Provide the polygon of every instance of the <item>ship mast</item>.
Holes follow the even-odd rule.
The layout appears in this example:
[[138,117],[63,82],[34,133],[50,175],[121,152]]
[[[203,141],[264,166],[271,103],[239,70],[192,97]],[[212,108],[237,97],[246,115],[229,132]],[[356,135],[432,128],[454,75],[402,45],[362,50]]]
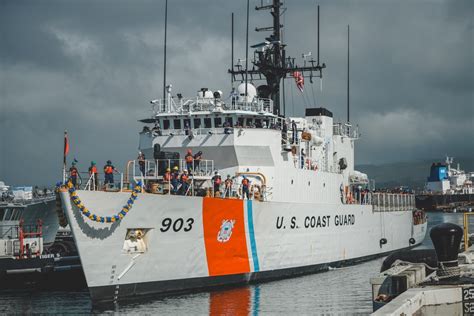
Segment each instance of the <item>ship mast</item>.
[[233,64],[229,72],[234,80],[240,80],[246,83],[246,77],[250,75],[250,81],[257,80],[266,80],[267,85],[262,85],[257,88],[259,97],[268,98],[273,100],[275,114],[281,114],[280,99],[280,84],[282,79],[291,78],[293,73],[296,71],[300,72],[303,76],[311,79],[315,77],[322,78],[322,69],[327,67],[324,63],[319,64],[319,5],[318,8],[318,19],[317,60],[311,59],[308,64],[301,67],[295,64],[295,58],[285,57],[285,49],[286,45],[281,41],[281,29],[283,26],[280,22],[282,3],[278,0],[273,0],[272,4],[264,5],[262,1],[260,6],[255,7],[255,10],[269,10],[273,18],[273,26],[265,27],[258,27],[254,30],[258,32],[267,31],[273,32],[270,36],[265,38],[265,42],[251,46],[256,49],[254,56],[252,69],[244,69],[238,66],[235,70]]

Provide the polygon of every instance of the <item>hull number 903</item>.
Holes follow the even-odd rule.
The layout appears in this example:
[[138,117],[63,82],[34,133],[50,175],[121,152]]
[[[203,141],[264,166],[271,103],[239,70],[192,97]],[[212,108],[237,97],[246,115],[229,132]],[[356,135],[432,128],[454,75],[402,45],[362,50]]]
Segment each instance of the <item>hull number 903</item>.
[[194,224],[194,219],[192,218],[183,219],[183,218],[172,219],[167,217],[162,220],[160,231],[163,232],[167,232],[171,230],[175,232],[178,232],[182,230],[185,232],[189,232],[192,228],[193,222]]

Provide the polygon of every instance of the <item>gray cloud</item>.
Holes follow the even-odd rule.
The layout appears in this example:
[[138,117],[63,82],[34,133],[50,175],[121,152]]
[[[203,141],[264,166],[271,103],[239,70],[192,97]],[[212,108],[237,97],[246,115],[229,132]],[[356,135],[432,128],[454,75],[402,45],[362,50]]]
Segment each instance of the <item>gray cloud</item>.
[[[60,178],[61,171],[63,130],[68,128],[71,144],[70,158],[76,156],[84,168],[93,159],[100,164],[111,158],[117,166],[123,166],[126,160],[135,158],[140,126],[137,120],[150,115],[148,101],[161,96],[163,48],[163,19],[164,1],[92,1],[68,2],[52,1],[2,1],[0,5],[0,88],[0,179],[13,184],[51,184]],[[434,158],[448,154],[471,157],[474,153],[471,139],[474,132],[474,99],[473,28],[474,3],[470,1],[320,1],[322,13],[321,28],[321,59],[329,66],[324,74],[323,91],[319,91],[319,80],[311,87],[307,79],[304,99],[297,91],[292,80],[286,81],[286,108],[289,115],[302,114],[305,106],[326,106],[340,119],[345,119],[346,25],[351,24],[351,121],[359,124],[363,134],[356,151],[359,164],[420,158]],[[176,91],[192,97],[200,87],[219,88],[227,93],[230,87],[230,79],[227,73],[230,61],[230,12],[236,13],[236,59],[245,57],[245,1],[198,1],[170,0],[169,5],[168,78]],[[289,45],[288,52],[296,58],[309,51],[316,53],[316,4],[309,1],[285,1],[288,10],[284,17],[284,38]],[[250,27],[271,25],[268,13],[251,11]],[[263,35],[250,31],[250,44],[259,42]],[[260,2],[251,0],[251,7]]]

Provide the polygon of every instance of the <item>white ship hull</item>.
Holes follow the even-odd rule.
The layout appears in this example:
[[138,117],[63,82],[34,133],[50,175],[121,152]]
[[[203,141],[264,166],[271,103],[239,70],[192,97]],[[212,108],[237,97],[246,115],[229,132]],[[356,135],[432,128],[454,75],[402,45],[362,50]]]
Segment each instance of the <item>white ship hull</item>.
[[[412,247],[421,243],[426,233],[426,223],[414,225],[411,211],[374,212],[371,205],[265,202],[229,199],[140,194],[131,211],[120,221],[113,223],[99,223],[88,220],[71,201],[68,192],[62,192],[63,207],[74,235],[88,286],[94,302],[116,301],[149,294],[178,292],[208,287],[287,277],[324,270],[331,266],[347,265],[378,256],[400,249]],[[130,194],[87,191],[77,191],[83,204],[100,216],[109,216],[116,213],[128,200]],[[145,232],[146,252],[127,253],[123,248],[128,231],[138,228]]]

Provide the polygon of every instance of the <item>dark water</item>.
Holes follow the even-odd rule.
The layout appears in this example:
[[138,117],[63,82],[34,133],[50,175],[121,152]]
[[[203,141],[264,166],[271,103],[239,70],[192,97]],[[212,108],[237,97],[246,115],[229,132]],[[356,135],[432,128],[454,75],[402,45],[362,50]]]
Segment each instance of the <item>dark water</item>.
[[[374,260],[354,266],[302,277],[212,292],[205,292],[164,298],[150,299],[140,302],[108,308],[93,309],[87,291],[72,292],[16,291],[0,292],[0,314],[11,313],[19,313],[23,314],[38,313],[78,314],[99,313],[143,314],[178,315],[225,315],[312,314],[367,314],[372,311],[371,294],[369,279],[378,274],[383,258]],[[456,223],[462,226],[463,214],[453,214],[431,213],[429,217],[429,227],[444,222]],[[431,240],[427,237],[420,248],[432,248]]]

